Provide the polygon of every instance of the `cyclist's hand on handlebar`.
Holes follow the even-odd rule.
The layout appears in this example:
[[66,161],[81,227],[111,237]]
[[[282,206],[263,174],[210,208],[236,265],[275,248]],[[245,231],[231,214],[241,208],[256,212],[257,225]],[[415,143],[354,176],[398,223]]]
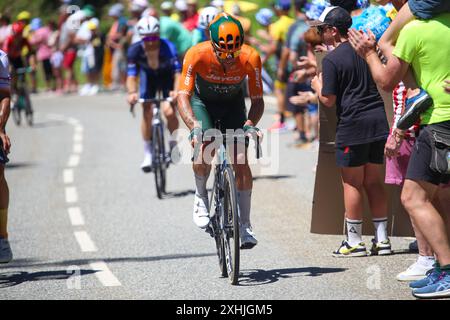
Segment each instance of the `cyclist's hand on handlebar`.
[[3,132],[0,132],[0,138],[2,142],[3,146],[3,148],[6,154],[10,153],[10,151],[11,143],[9,138],[7,134]]
[[138,94],[136,93],[129,93],[127,99],[128,103],[131,105],[135,105],[138,101]]
[[244,132],[249,138],[253,138],[256,142],[256,138],[259,138],[260,143],[263,137],[263,134],[260,129],[254,126],[245,124],[243,127]]
[[194,147],[199,143],[203,142],[202,141],[203,130],[202,129],[198,127],[194,127],[191,131],[189,135],[189,139],[191,143],[191,146]]

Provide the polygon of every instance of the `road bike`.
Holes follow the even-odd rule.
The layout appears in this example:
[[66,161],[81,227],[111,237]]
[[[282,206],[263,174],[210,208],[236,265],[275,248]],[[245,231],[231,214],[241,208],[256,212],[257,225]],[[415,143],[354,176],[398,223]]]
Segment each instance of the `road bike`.
[[[166,172],[171,162],[170,153],[165,150],[167,150],[164,136],[165,128],[164,122],[161,116],[161,109],[160,111],[161,102],[168,102],[170,103],[174,100],[170,97],[164,98],[157,97],[159,98],[147,99],[139,99],[139,103],[151,103],[153,108],[152,129],[152,138],[151,140],[153,153],[152,154],[152,162],[151,171],[153,171],[155,179],[155,184],[157,192],[157,197],[161,200],[166,193]],[[130,112],[134,115],[134,105],[130,105]]]
[[12,102],[12,113],[14,121],[18,127],[20,126],[22,119],[21,113],[25,112],[25,117],[27,122],[29,126],[33,126],[33,110],[29,93],[26,80],[26,73],[30,72],[32,68],[19,68],[15,70],[17,77],[17,88],[13,94]]
[[[236,186],[234,172],[229,160],[228,144],[234,147],[235,143],[244,143],[248,147],[249,138],[244,134],[235,133],[231,134],[225,133],[214,137],[221,140],[216,151],[216,163],[214,167],[214,182],[210,197],[209,208],[213,208],[211,212],[210,222],[206,230],[215,240],[216,248],[219,261],[220,272],[223,277],[228,277],[232,285],[238,284],[239,271],[240,265],[240,234],[239,230],[240,226]],[[258,136],[255,144],[257,160],[261,157],[261,153]],[[197,159],[200,144],[198,143],[194,151],[194,155],[193,160]],[[216,122],[216,128],[220,129],[220,122]]]

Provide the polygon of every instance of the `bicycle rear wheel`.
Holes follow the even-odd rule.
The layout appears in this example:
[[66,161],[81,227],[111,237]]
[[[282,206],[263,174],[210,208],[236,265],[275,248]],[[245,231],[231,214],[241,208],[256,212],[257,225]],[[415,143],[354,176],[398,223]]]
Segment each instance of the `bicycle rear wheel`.
[[12,112],[13,119],[17,126],[20,126],[21,122],[21,112],[23,101],[23,97],[19,96],[17,96],[17,98],[15,102],[13,103]]
[[158,126],[153,126],[153,134],[152,138],[153,142],[153,165],[155,180],[155,184],[158,198],[162,199],[165,192],[166,182],[166,169],[164,151],[165,153],[164,143],[164,139],[162,131],[162,127]]
[[224,232],[223,236],[227,271],[231,284],[235,286],[238,282],[240,258],[240,248],[239,225],[239,220],[237,199],[234,175],[230,166],[227,166],[224,171],[223,177],[224,187],[224,200],[223,205],[224,213],[223,217],[224,221]]
[[29,126],[33,126],[33,112],[30,98],[28,96],[25,100],[26,104],[25,111],[27,122]]

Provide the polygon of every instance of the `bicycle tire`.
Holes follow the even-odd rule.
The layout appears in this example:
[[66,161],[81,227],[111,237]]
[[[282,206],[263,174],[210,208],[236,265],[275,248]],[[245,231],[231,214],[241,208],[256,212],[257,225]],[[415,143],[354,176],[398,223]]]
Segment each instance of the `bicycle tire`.
[[240,259],[240,248],[239,219],[237,198],[235,182],[233,171],[230,166],[224,167],[223,175],[224,197],[223,207],[224,209],[224,236],[223,234],[226,261],[228,277],[232,285],[238,284]]
[[153,165],[152,163],[154,173],[155,181],[155,185],[157,193],[157,198],[162,199],[165,192],[165,167],[163,159],[164,145],[163,146],[164,141],[161,133],[162,129],[158,126],[153,126],[153,133],[152,137],[153,145]]
[[33,126],[33,111],[30,99],[28,96],[25,100],[26,105],[25,106],[25,115],[27,122],[29,126]]
[[19,107],[16,102],[13,106],[12,111],[12,113],[13,119],[16,125],[19,126],[21,125],[21,112]]
[[219,266],[222,278],[223,277],[228,277],[228,275],[225,256],[225,249],[224,244],[223,233],[220,227],[219,217],[219,213],[216,212],[216,215],[212,218],[212,222],[215,242],[216,246],[216,251],[218,258],[219,262]]

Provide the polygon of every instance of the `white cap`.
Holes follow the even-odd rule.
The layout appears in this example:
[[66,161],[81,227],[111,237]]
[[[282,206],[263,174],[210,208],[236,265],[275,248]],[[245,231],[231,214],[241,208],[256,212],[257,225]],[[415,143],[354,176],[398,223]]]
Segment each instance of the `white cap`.
[[144,10],[149,6],[147,1],[145,0],[133,0],[130,5],[130,11],[135,12],[143,11]]
[[187,11],[188,7],[187,8],[187,4],[185,0],[176,0],[175,4],[175,8],[179,11]]
[[224,5],[224,1],[222,0],[214,0],[212,1],[211,2],[211,6],[213,6],[219,8],[223,7]]
[[162,11],[163,10],[169,10],[173,9],[173,5],[171,1],[165,1],[163,2],[162,2],[160,7]]

